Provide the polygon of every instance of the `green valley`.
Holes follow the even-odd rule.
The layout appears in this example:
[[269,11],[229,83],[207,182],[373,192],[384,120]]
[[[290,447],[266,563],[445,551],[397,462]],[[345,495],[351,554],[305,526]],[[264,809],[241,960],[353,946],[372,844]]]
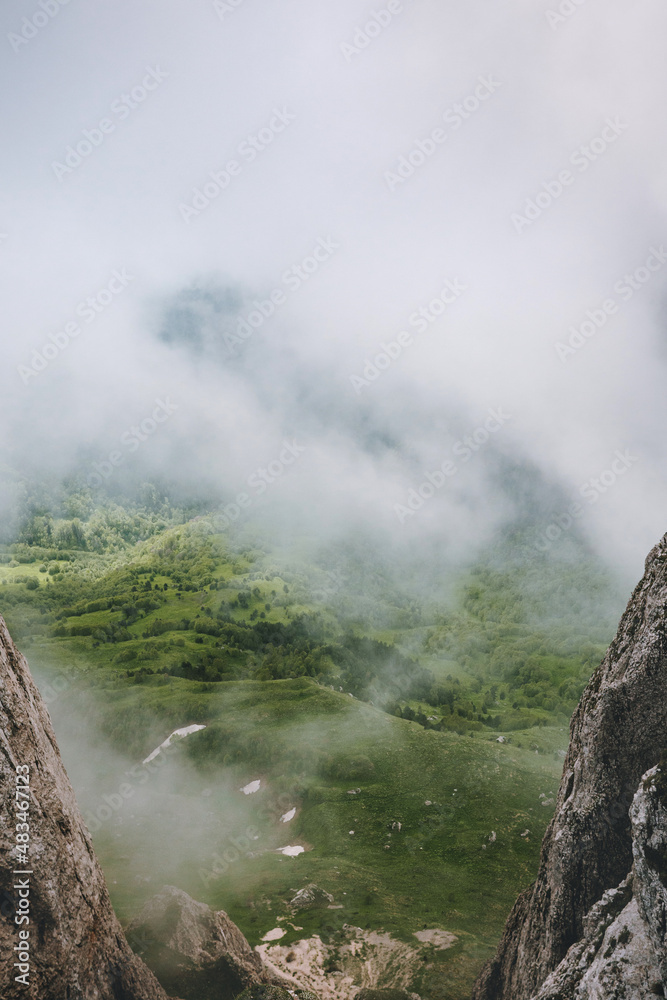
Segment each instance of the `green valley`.
[[[542,835],[550,818],[567,742],[569,716],[611,633],[618,604],[608,578],[590,558],[550,563],[542,554],[524,558],[516,540],[499,544],[473,566],[449,571],[440,590],[414,586],[418,572],[393,575],[386,561],[353,545],[324,546],[298,559],[273,547],[259,528],[222,532],[215,514],[102,504],[67,525],[30,522],[20,538],[0,550],[0,610],[35,671],[55,722],[63,753],[121,919],[128,920],[163,883],[175,884],[200,900],[228,911],[254,945],[280,927],[284,944],[316,934],[335,948],[348,926],[382,930],[413,945],[415,932],[435,926],[456,935],[456,945],[430,954],[413,985],[433,997],[464,998],[483,960],[491,954],[514,898],[535,877]],[[334,904],[295,914],[288,904],[297,891],[312,882],[334,897]],[[195,725],[206,727],[178,740],[146,764],[146,758],[176,729]]]

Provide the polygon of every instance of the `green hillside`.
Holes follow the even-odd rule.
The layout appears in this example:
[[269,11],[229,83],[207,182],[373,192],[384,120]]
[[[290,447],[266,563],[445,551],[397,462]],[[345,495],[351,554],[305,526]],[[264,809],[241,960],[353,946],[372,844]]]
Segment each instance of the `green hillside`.
[[[93,508],[76,526],[32,521],[19,540],[0,549],[0,610],[36,673],[54,719],[63,753],[121,919],[127,919],[164,883],[175,884],[198,899],[227,910],[254,944],[283,921],[286,942],[315,933],[334,943],[344,924],[387,931],[406,942],[423,927],[439,927],[458,935],[456,947],[437,953],[414,984],[423,995],[464,998],[482,961],[491,953],[516,894],[532,880],[561,771],[570,713],[612,633],[618,602],[603,572],[588,559],[551,563],[543,554],[509,561],[501,545],[471,569],[450,572],[440,591],[400,581],[381,558],[350,546],[287,559],[257,531],[233,537],[219,529],[216,517],[117,506]],[[335,897],[334,907],[302,913],[296,925],[287,904],[295,891],[313,881]],[[140,763],[177,728],[197,724],[205,726],[146,764]],[[296,858],[278,853],[285,846],[304,848]],[[240,791],[254,780],[261,784],[252,795]]]

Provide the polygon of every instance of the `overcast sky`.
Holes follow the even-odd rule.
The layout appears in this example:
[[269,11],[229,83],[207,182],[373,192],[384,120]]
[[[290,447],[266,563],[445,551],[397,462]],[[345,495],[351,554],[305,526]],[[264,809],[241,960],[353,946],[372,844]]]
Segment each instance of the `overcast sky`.
[[[509,0],[504,4],[415,0],[316,4],[309,0],[197,0],[4,1],[0,18],[0,83],[3,99],[0,247],[3,292],[0,412],[8,461],[21,454],[45,468],[66,472],[85,454],[91,477],[116,451],[124,462],[218,483],[229,502],[245,493],[251,504],[281,504],[299,521],[330,530],[365,519],[402,539],[446,532],[467,545],[508,513],[492,477],[498,453],[530,463],[563,489],[564,504],[580,502],[580,523],[601,550],[637,577],[646,552],[665,531],[665,291],[667,287],[667,133],[664,127],[666,9],[654,0],[633,7],[615,0]],[[272,461],[276,480],[261,491],[248,478]],[[477,450],[459,444],[471,434]]]

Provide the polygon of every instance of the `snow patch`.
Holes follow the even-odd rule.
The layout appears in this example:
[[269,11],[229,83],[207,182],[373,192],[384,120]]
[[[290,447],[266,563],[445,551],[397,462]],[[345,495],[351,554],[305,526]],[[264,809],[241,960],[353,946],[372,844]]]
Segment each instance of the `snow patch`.
[[143,761],[144,764],[151,762],[162,750],[167,749],[175,738],[183,738],[197,731],[205,729],[206,725],[200,725],[194,724],[176,730],[145,759]]
[[246,795],[250,795],[255,793],[260,790],[261,784],[261,780],[258,779],[251,782],[242,788],[240,790]]
[[283,928],[275,928],[268,932],[262,937],[262,941],[268,942],[280,940],[281,938],[285,936],[286,932]]

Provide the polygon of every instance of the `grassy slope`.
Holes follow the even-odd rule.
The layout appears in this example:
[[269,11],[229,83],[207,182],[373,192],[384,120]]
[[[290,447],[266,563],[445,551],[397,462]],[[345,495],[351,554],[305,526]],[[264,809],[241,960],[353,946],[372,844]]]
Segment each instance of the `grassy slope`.
[[[201,900],[227,909],[254,944],[286,914],[285,903],[301,885],[313,880],[333,894],[343,908],[303,914],[285,941],[313,932],[333,937],[344,922],[387,930],[407,940],[422,926],[439,926],[459,935],[460,945],[440,957],[420,987],[426,996],[467,997],[473,976],[492,949],[516,895],[535,875],[541,838],[552,811],[541,804],[555,793],[567,739],[566,716],[604,642],[605,623],[591,641],[581,622],[582,638],[573,642],[570,622],[532,626],[510,586],[517,578],[482,569],[462,586],[456,612],[409,608],[393,592],[383,601],[381,583],[356,621],[356,629],[384,641],[394,641],[457,689],[459,713],[448,720],[462,731],[433,732],[306,678],[202,683],[165,675],[164,668],[220,646],[220,639],[187,628],[144,639],[151,622],[206,618],[224,602],[235,621],[263,620],[288,622],[302,612],[318,612],[330,633],[340,632],[342,587],[319,567],[278,565],[273,554],[256,546],[233,550],[205,521],[177,528],[110,556],[73,552],[71,558],[0,567],[2,611],[49,690],[54,718],[63,731],[90,712],[103,738],[90,749],[94,779],[77,758],[77,737],[65,755],[85,815],[95,814],[104,794],[115,795],[126,773],[175,728],[197,721],[208,725],[170,756],[163,772],[128,780],[133,793],[93,835],[120,916],[125,919],[164,882],[177,884]],[[122,641],[104,642],[104,630],[123,619],[122,605],[149,597],[160,607],[140,609]],[[56,615],[75,610],[56,622],[61,631],[90,626],[98,635],[53,637]],[[497,733],[477,720],[485,705],[510,743],[496,743]],[[309,850],[295,860],[274,853],[287,843],[303,843]],[[236,670],[246,668],[252,657],[229,650],[220,654]],[[240,787],[258,776],[264,784],[257,796],[242,796]],[[277,819],[292,804],[299,812],[288,828]],[[231,607],[238,592],[251,590],[248,606]],[[86,612],[87,604],[112,597],[110,607]],[[38,590],[25,588],[28,578],[38,580]],[[386,628],[399,618],[402,628]]]
[[[121,918],[126,918],[165,881],[180,886],[198,899],[227,910],[254,944],[288,912],[284,902],[311,880],[328,890],[344,908],[302,914],[284,942],[316,932],[331,940],[344,923],[384,929],[405,940],[422,927],[442,927],[459,935],[460,945],[443,955],[429,976],[446,978],[450,997],[466,997],[475,972],[490,953],[517,892],[533,880],[542,836],[552,811],[539,796],[554,797],[560,768],[554,757],[457,734],[431,732],[307,680],[224,683],[211,692],[201,683],[155,677],[141,686],[121,684],[105,670],[96,676],[108,732],[132,748],[125,765],[116,761],[100,784],[77,788],[84,816],[94,815],[105,793],[113,794],[125,779],[136,791],[93,836]],[[209,727],[185,741],[157,774],[134,780],[123,773],[175,727],[201,721]],[[306,854],[291,860],[273,852],[288,843],[306,845]],[[263,786],[255,796],[244,796],[239,789],[259,776]],[[278,816],[295,806],[298,814],[287,827]],[[435,982],[420,985],[429,996],[437,994]],[[189,780],[185,762],[195,767],[198,780]],[[69,692],[67,711],[77,702]]]

